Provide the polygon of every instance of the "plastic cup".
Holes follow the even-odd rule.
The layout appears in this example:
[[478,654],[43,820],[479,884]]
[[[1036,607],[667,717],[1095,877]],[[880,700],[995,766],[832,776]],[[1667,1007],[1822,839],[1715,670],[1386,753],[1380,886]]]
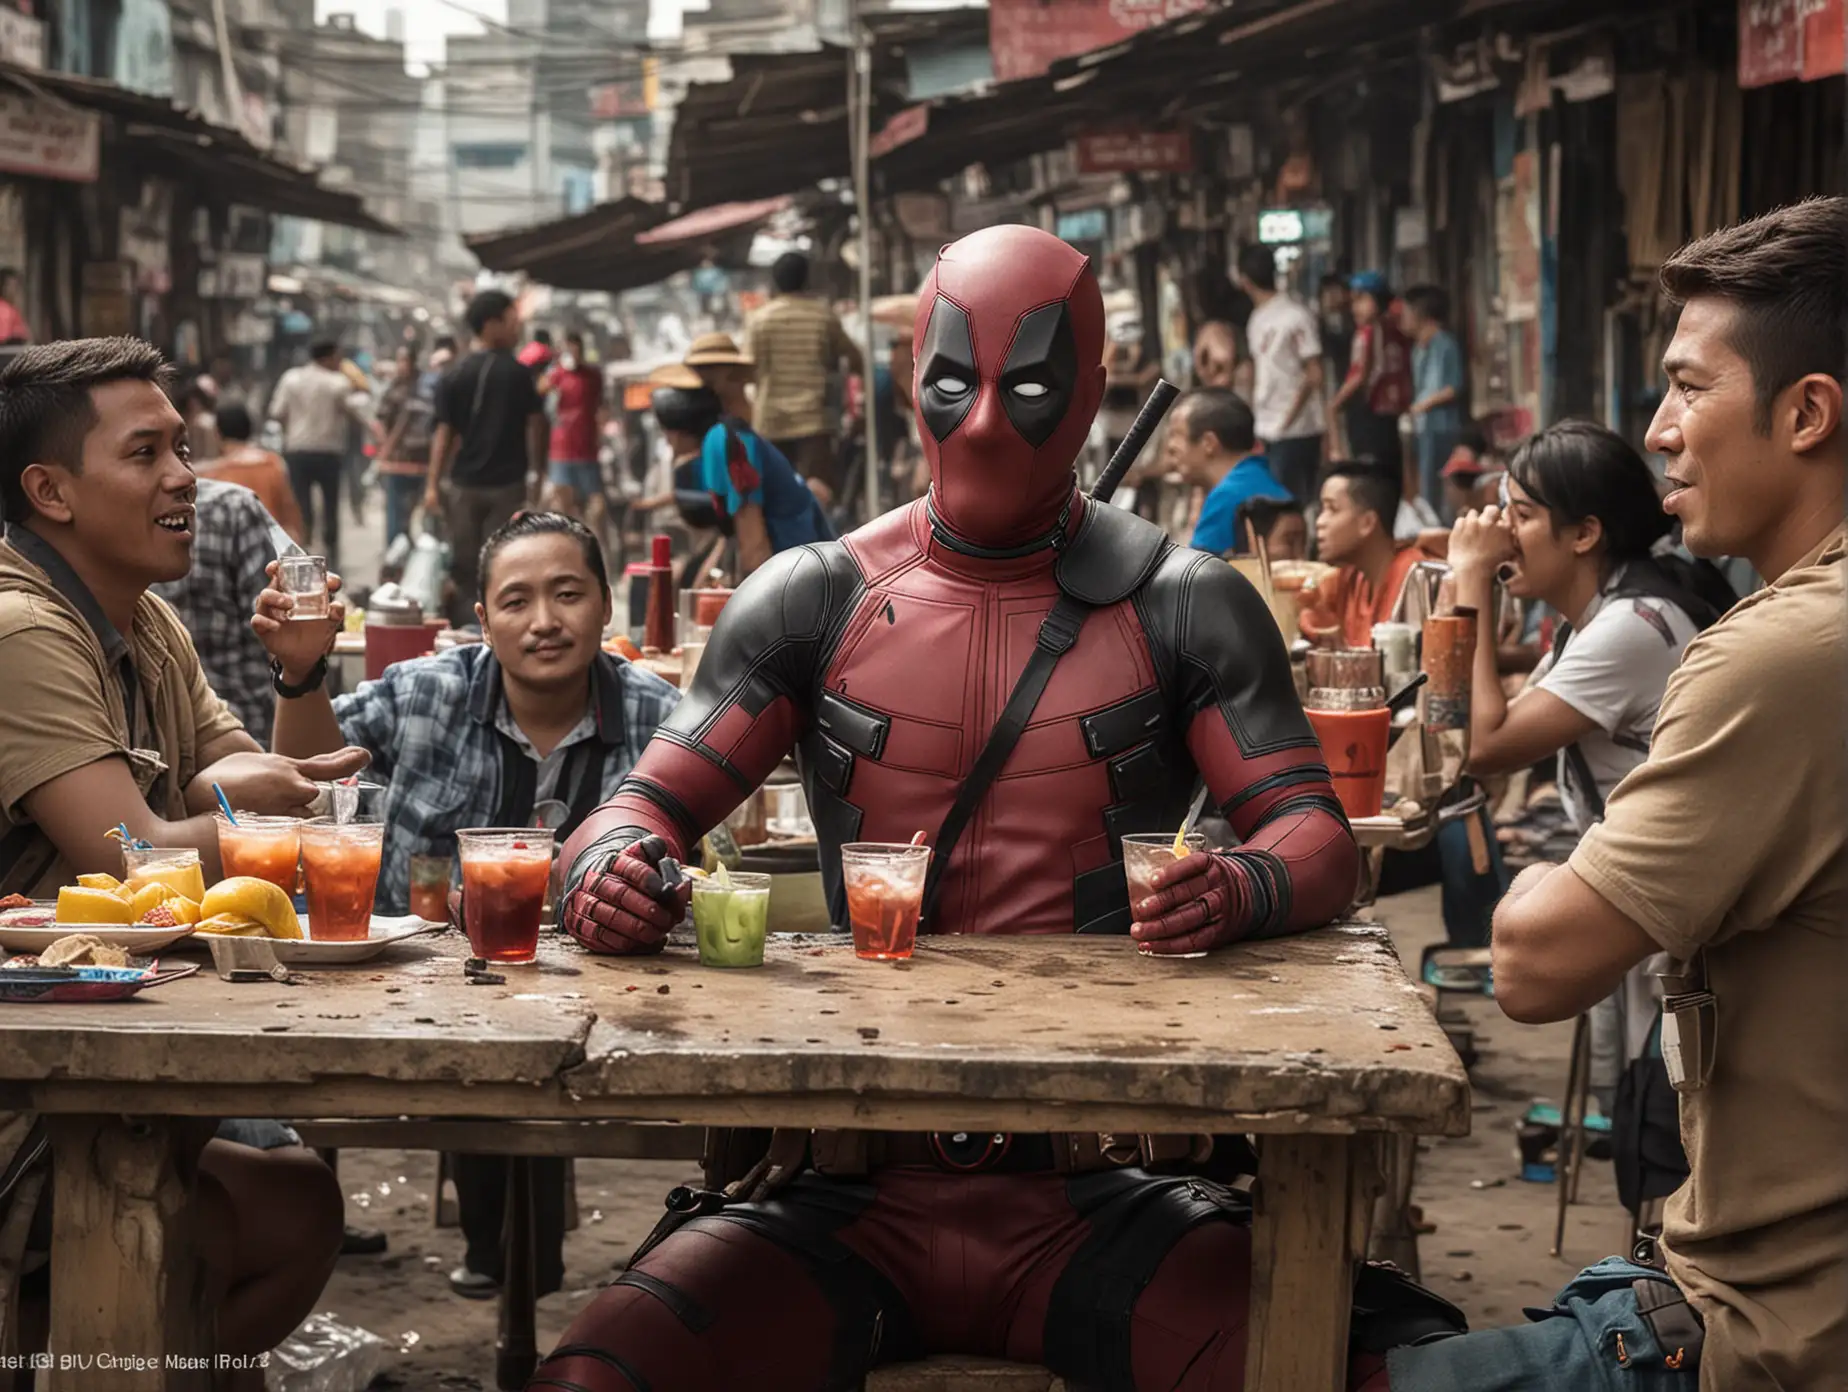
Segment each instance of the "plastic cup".
[[726,881],[710,876],[693,880],[691,910],[697,938],[699,959],[702,965],[725,968],[762,966],[768,927],[771,875],[759,873],[730,872]]
[[[1122,836],[1125,872],[1128,888],[1128,899],[1133,919],[1137,905],[1157,893],[1153,880],[1157,872],[1178,860],[1173,851],[1174,835],[1170,833],[1139,833]],[[1206,837],[1198,833],[1189,833],[1184,842],[1186,855],[1206,850]],[[1160,954],[1180,958],[1204,957],[1203,953]],[[1138,950],[1147,955],[1153,955],[1145,945],[1138,944]]]
[[524,964],[533,962],[553,863],[553,831],[545,828],[474,828],[456,832],[462,871],[464,928],[474,955],[490,963]]
[[291,555],[278,558],[276,578],[278,589],[294,599],[290,619],[300,620],[325,618],[329,611],[329,597],[327,589],[328,566],[325,557],[302,555]]
[[925,882],[931,854],[930,847],[890,843],[849,843],[841,848],[842,871],[856,956],[865,960],[904,960],[912,955]]
[[323,817],[303,823],[300,829],[301,853],[308,913],[308,936],[315,941],[360,942],[368,938],[382,852],[384,826],[379,823],[336,823]]
[[221,813],[215,815],[224,878],[250,876],[275,884],[293,897],[300,880],[300,818],[280,816],[262,816],[252,813],[239,814],[235,825]]
[[1336,711],[1309,709],[1305,711],[1321,745],[1338,799],[1350,819],[1378,816],[1382,811],[1386,771],[1386,759],[1392,716],[1384,707],[1360,711]]
[[454,856],[415,854],[409,858],[409,908],[412,913],[428,922],[443,923],[448,922],[448,898],[453,878]]
[[151,882],[160,882],[175,894],[197,903],[203,900],[205,889],[199,851],[193,847],[123,848],[124,882],[128,889],[137,890]]

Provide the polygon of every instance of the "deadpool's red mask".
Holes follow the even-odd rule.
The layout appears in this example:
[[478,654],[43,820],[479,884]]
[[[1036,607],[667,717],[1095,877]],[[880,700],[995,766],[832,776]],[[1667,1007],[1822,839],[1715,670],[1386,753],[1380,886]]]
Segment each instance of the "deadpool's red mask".
[[1066,514],[1073,492],[1073,466],[1100,403],[1103,381],[1104,318],[1101,293],[1086,257],[1050,234],[1023,225],[989,228],[945,247],[920,294],[915,344],[917,409],[932,476],[931,506],[935,521],[965,543],[988,549],[1016,549],[1050,537]]

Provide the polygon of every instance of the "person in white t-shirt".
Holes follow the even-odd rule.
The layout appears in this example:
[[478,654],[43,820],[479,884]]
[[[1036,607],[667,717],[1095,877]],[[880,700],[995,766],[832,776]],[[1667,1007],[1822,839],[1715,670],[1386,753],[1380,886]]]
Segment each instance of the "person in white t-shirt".
[[1326,424],[1325,383],[1320,324],[1312,310],[1278,289],[1273,249],[1262,245],[1246,247],[1238,256],[1238,280],[1255,305],[1246,327],[1247,349],[1255,368],[1252,402],[1258,438],[1266,445],[1271,472],[1298,498],[1317,497]]
[[[1723,580],[1677,557],[1655,554],[1673,524],[1661,509],[1655,478],[1641,456],[1621,437],[1598,425],[1570,420],[1551,427],[1526,441],[1509,461],[1501,504],[1465,513],[1455,524],[1448,547],[1460,604],[1486,614],[1498,571],[1512,597],[1542,601],[1564,618],[1552,652],[1542,658],[1524,690],[1509,703],[1501,694],[1493,626],[1480,626],[1472,689],[1469,772],[1483,776],[1511,772],[1557,755],[1562,802],[1581,834],[1602,817],[1604,802],[1627,774],[1646,760],[1659,704],[1688,642],[1731,604]],[[1618,1068],[1643,1054],[1655,1024],[1659,961],[1652,958],[1633,969],[1622,987],[1593,1017],[1593,1082],[1608,1104]]]

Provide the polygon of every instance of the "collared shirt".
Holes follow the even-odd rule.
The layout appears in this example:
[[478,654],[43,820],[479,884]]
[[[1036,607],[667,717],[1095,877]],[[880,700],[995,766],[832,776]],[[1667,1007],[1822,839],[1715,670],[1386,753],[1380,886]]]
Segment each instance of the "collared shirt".
[[218,457],[208,466],[195,467],[199,479],[214,479],[244,487],[254,493],[273,519],[300,545],[308,541],[299,505],[291,487],[285,463],[279,455],[246,441],[234,441],[224,446]]
[[1412,350],[1413,401],[1420,401],[1447,386],[1455,390],[1455,399],[1413,417],[1414,433],[1421,435],[1449,435],[1461,430],[1463,421],[1462,408],[1467,389],[1462,353],[1458,339],[1448,329],[1440,329],[1425,342],[1415,345]]
[[1648,758],[1611,793],[1604,820],[1589,830],[1568,863],[1592,890],[1679,961],[1698,960],[1714,1002],[1713,1068],[1704,1086],[1677,1095],[1690,1177],[1667,1202],[1663,1235],[1668,1271],[1706,1324],[1700,1384],[1711,1392],[1839,1388],[1848,1321],[1848,1033],[1841,1025],[1848,984],[1848,772],[1842,712],[1848,705],[1848,561],[1841,531],[1691,641],[1661,701]]
[[[110,757],[123,757],[148,805],[159,816],[176,821],[186,818],[185,789],[201,767],[200,751],[241,726],[236,717],[211,689],[185,626],[162,599],[150,593],[139,598],[130,634],[119,633],[81,579],[49,542],[23,527],[8,526],[0,550],[0,671],[6,672],[6,691],[0,702],[0,887],[30,895],[69,881],[69,866],[52,852],[23,809],[25,798],[58,777]],[[121,820],[123,810],[97,809],[101,826]]]
[[295,452],[344,454],[347,449],[353,421],[364,422],[363,396],[343,372],[310,363],[290,369],[279,381],[271,401],[270,415],[283,426],[286,451]]
[[1239,461],[1206,496],[1190,544],[1193,548],[1217,555],[1225,555],[1238,549],[1244,539],[1238,533],[1238,511],[1246,503],[1256,498],[1289,499],[1289,490],[1272,475],[1264,455],[1251,455]]
[[[382,676],[335,700],[334,709],[346,742],[369,749],[373,760],[368,776],[386,785],[384,818],[387,829],[378,896],[381,913],[407,912],[411,854],[453,855],[457,829],[494,825],[502,803],[503,736],[498,716],[504,705],[500,665],[486,645],[476,644],[393,665]],[[678,690],[650,672],[601,653],[592,666],[592,738],[604,748],[600,800],[610,798],[679,698]],[[554,771],[552,796],[560,796]]]
[[861,355],[830,307],[822,300],[804,295],[777,295],[753,315],[746,330],[745,350],[755,364],[756,383],[753,425],[759,435],[774,441],[834,433],[835,425],[827,416],[825,405],[829,377],[844,359],[859,372]]
[[559,780],[564,770],[569,752],[574,746],[596,737],[599,728],[595,708],[587,705],[585,713],[549,754],[542,756],[515,721],[503,691],[495,707],[494,722],[499,732],[512,740],[522,753],[536,765],[534,799],[535,803],[553,800],[560,791]]
[[274,696],[267,653],[251,628],[249,620],[258,596],[268,584],[265,567],[276,555],[270,532],[272,518],[254,491],[234,484],[203,478],[197,482],[195,538],[192,568],[185,578],[153,587],[174,609],[189,632],[209,682],[256,740],[267,746],[274,718]]

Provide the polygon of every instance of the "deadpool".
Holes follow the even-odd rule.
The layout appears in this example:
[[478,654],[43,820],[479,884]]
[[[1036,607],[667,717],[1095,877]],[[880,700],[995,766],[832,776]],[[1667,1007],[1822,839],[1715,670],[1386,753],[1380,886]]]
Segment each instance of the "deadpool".
[[[1342,913],[1356,890],[1359,854],[1295,690],[1279,629],[1257,592],[1222,560],[1174,545],[1158,527],[1080,493],[1074,466],[1104,391],[1104,309],[1088,258],[1038,229],[1006,225],[946,246],[920,293],[914,334],[916,407],[931,477],[928,495],[844,537],[778,554],[737,589],[712,632],[693,687],[611,800],[585,820],[564,849],[563,925],[593,953],[656,953],[682,916],[685,891],[663,876],[793,752],[807,796],[834,923],[846,922],[839,847],[936,832],[922,932],[1127,935],[1148,953],[1180,955],[1315,928]],[[676,1190],[665,1218],[624,1272],[578,1317],[528,1386],[596,1392],[811,1392],[859,1387],[871,1366],[946,1352],[1031,1362],[1098,1392],[1238,1389],[1244,1376],[1250,1214],[1219,1160],[1234,1138],[1082,1136],[775,1132],[708,1134],[706,1191]],[[1238,845],[1188,856],[1163,870],[1150,900],[1129,904],[1120,837],[1178,826],[1200,785]],[[1353,1384],[1384,1388],[1383,1347],[1455,1326],[1416,1299],[1410,1319],[1368,1317],[1405,1306],[1409,1283],[1368,1268],[1357,1285]]]

